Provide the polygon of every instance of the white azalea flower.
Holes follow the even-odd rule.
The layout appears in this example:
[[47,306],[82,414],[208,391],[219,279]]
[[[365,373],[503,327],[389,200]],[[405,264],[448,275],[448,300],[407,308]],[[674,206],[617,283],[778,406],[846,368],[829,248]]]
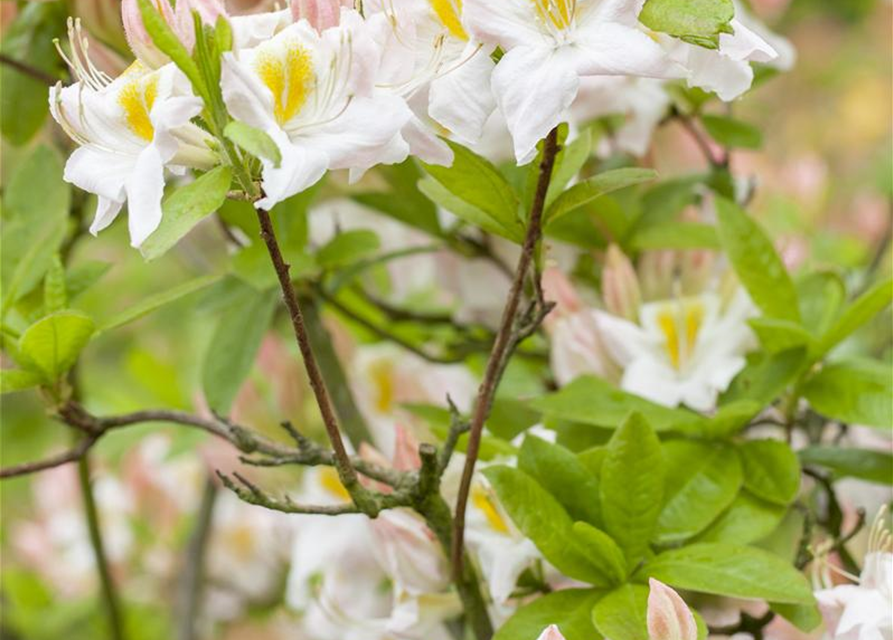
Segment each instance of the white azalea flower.
[[133,246],[137,247],[160,225],[166,166],[180,174],[188,167],[210,168],[215,160],[206,143],[207,135],[189,121],[202,111],[202,102],[192,94],[188,80],[171,64],[153,72],[138,61],[114,81],[96,69],[86,56],[77,25],[70,27],[72,47],[69,63],[78,80],[76,84],[63,88],[60,84],[50,90],[50,109],[54,118],[80,147],[70,156],[65,169],[65,180],[99,197],[97,212],[89,231],[95,234],[110,225],[127,201],[130,233]]
[[[871,530],[868,549],[859,578],[853,577],[853,583],[819,589],[815,594],[828,631],[835,640],[890,640],[893,636],[893,544],[885,522],[886,510],[885,506],[879,513]],[[826,573],[823,583],[831,585],[830,575]],[[829,564],[820,562],[827,569],[831,568]]]
[[257,202],[258,207],[269,208],[316,183],[328,169],[365,170],[377,164],[399,162],[407,157],[408,147],[398,133],[413,115],[398,97],[373,93],[373,82],[379,63],[379,54],[362,17],[355,11],[343,10],[339,25],[319,33],[304,19],[280,31],[269,40],[252,49],[225,54],[222,81],[224,99],[231,115],[267,133],[278,146],[283,160],[278,168],[270,160],[263,160],[263,188],[265,197]]
[[408,100],[416,115],[405,135],[412,146],[414,155],[442,163],[452,162],[451,151],[436,139],[433,123],[425,122],[430,119],[465,144],[472,144],[480,138],[488,118],[496,106],[490,87],[490,78],[494,65],[490,55],[493,48],[471,40],[463,22],[462,0],[372,0],[363,4],[367,15],[378,13],[387,15],[387,30],[380,34],[384,60],[378,85],[384,89],[396,92]]
[[637,19],[643,0],[470,0],[465,0],[466,25],[471,35],[482,42],[502,47],[505,54],[494,71],[492,84],[498,105],[505,117],[514,140],[516,158],[521,165],[535,157],[537,143],[561,121],[562,114],[576,99],[581,76],[621,75],[666,78],[679,76],[681,71],[660,46],[639,27]]
[[686,405],[694,410],[707,411],[714,408],[718,394],[726,389],[734,377],[746,365],[745,354],[752,346],[754,338],[745,320],[755,315],[755,308],[745,293],[741,290],[724,309],[720,297],[711,293],[643,304],[639,312],[639,323],[603,312],[597,312],[599,329],[606,348],[613,358],[624,370],[620,384],[623,389],[667,406]]

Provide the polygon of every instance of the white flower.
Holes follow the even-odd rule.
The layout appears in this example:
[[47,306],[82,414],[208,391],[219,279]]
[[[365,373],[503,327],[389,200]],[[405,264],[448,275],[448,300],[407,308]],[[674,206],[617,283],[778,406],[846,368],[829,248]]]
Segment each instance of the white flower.
[[65,169],[65,180],[99,197],[98,209],[90,230],[94,235],[112,223],[126,201],[132,245],[137,247],[160,225],[166,166],[181,174],[187,167],[210,168],[215,158],[206,144],[207,135],[189,121],[202,110],[202,102],[192,94],[188,80],[171,64],[153,72],[138,61],[114,81],[94,67],[86,57],[79,35],[79,25],[74,25],[70,30],[72,45],[70,64],[79,82],[64,88],[60,84],[50,90],[50,109],[54,118],[80,147],[70,156]]
[[471,40],[464,24],[462,0],[372,0],[363,4],[367,15],[381,13],[387,16],[387,28],[380,36],[384,62],[377,84],[384,89],[396,92],[406,98],[417,114],[405,134],[415,153],[428,160],[446,164],[452,161],[451,151],[434,136],[429,118],[465,144],[473,144],[480,138],[488,118],[496,106],[490,87],[490,78],[494,65],[490,55],[493,48]]
[[282,156],[279,168],[271,160],[262,160],[264,198],[257,202],[257,207],[268,208],[314,184],[330,169],[365,170],[377,164],[399,162],[407,157],[408,147],[398,133],[413,115],[400,98],[373,92],[373,83],[379,63],[379,52],[369,34],[370,28],[356,11],[343,10],[339,26],[318,33],[307,21],[302,20],[286,28],[253,49],[224,54],[222,83],[224,99],[231,114],[236,118],[267,133],[278,146]]
[[652,77],[678,77],[681,72],[657,43],[639,28],[637,18],[643,0],[469,0],[465,0],[466,22],[471,35],[484,43],[500,46],[506,52],[494,71],[492,84],[498,105],[505,117],[514,140],[516,158],[521,165],[535,157],[536,144],[561,120],[563,113],[575,100],[581,76],[626,75]]
[[639,324],[604,312],[597,312],[599,329],[605,345],[614,360],[624,369],[620,385],[623,389],[667,406],[686,405],[694,410],[707,411],[714,408],[718,394],[726,389],[731,381],[745,365],[745,353],[752,347],[753,335],[745,321],[754,315],[753,304],[743,291],[739,291],[725,309],[717,295],[711,293],[644,304],[639,311]]
[[[815,594],[828,631],[834,640],[890,640],[893,636],[893,545],[885,522],[886,510],[885,506],[879,513],[872,528],[862,573],[853,583],[818,590]],[[830,576],[825,575],[825,583],[830,585]],[[819,563],[829,567],[828,563]]]

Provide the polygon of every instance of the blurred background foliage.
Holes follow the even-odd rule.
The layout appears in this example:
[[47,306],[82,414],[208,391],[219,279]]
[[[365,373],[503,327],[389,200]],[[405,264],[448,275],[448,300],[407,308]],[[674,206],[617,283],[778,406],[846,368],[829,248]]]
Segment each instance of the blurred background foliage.
[[[857,287],[868,270],[890,270],[891,181],[891,49],[892,3],[874,0],[751,0],[756,13],[795,43],[799,57],[794,71],[771,79],[733,106],[735,115],[761,129],[765,142],[759,151],[737,151],[732,164],[737,175],[755,175],[759,185],[752,210],[782,242],[789,262],[797,268],[816,267],[836,270]],[[82,363],[81,391],[98,413],[122,412],[153,405],[188,409],[200,403],[201,365],[215,328],[221,288],[189,296],[90,345]],[[210,220],[159,260],[149,263],[129,247],[126,226],[119,223],[100,236],[76,244],[69,264],[89,270],[100,262],[110,265],[98,284],[77,300],[75,305],[94,317],[107,318],[150,295],[207,273],[224,271],[228,258],[220,228]],[[5,598],[15,593],[17,615],[34,618],[16,621],[20,627],[36,629],[28,638],[95,639],[101,624],[95,601],[55,602],[50,589],[24,567],[9,543],[18,522],[33,516],[32,478],[2,482],[2,525],[0,540]],[[62,77],[63,68],[51,42],[64,34],[66,15],[79,13],[107,46],[110,58],[126,50],[112,15],[97,11],[101,0],[23,2],[2,0],[2,52],[29,60],[32,66],[49,75]],[[0,174],[4,192],[37,146],[44,144],[58,151],[57,164],[68,151],[69,140],[46,117],[46,84],[4,65],[0,79],[3,141]],[[0,460],[3,466],[38,458],[66,442],[71,433],[47,417],[42,399],[33,391],[3,397]],[[666,177],[700,168],[704,162],[697,148],[672,125],[661,130],[648,160]],[[135,639],[168,637],[166,609],[159,603],[137,601],[128,607]],[[250,375],[255,402],[250,410],[258,425],[273,429],[279,417],[275,385],[256,369]],[[128,429],[104,439],[96,452],[104,465],[114,467],[129,448],[155,428]],[[891,361],[891,323],[887,313],[854,349]],[[42,166],[31,186],[36,210],[62,186],[50,182],[54,171]],[[185,430],[163,429],[171,434],[175,451],[188,451],[201,436]],[[323,197],[344,189],[335,179],[325,185]],[[3,246],[4,259],[14,259],[19,247]],[[276,345],[288,354],[294,349],[288,339]],[[87,196],[72,190],[76,205]],[[17,638],[7,629],[0,631],[2,638]],[[298,381],[302,375],[296,368],[288,374]],[[315,420],[314,411],[303,409],[308,420]],[[300,396],[294,406],[307,407]]]

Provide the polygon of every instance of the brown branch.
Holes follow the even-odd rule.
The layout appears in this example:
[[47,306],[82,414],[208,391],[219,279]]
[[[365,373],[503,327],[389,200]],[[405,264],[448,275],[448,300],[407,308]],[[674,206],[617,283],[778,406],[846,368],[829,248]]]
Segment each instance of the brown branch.
[[80,460],[98,440],[98,436],[87,436],[80,441],[76,446],[60,454],[39,461],[24,463],[0,469],[0,479],[6,479],[15,477],[28,475],[66,465]]
[[42,83],[52,86],[59,82],[60,79],[42,70],[15,59],[5,54],[0,53],[0,63],[9,67]]
[[455,509],[451,554],[451,560],[454,579],[459,581],[463,575],[465,514],[475,466],[479,453],[484,424],[490,412],[495,394],[512,349],[519,341],[516,326],[517,315],[524,287],[542,232],[542,219],[556,156],[559,150],[557,129],[553,129],[545,140],[539,178],[530,216],[526,237],[503,312],[501,323],[487,365],[483,380],[479,388],[471,421],[466,460]]
[[218,491],[218,487],[212,476],[207,476],[205,483],[195,527],[190,536],[184,556],[184,569],[178,581],[177,618],[177,640],[195,640],[200,612],[204,579],[204,570],[207,546],[212,534],[214,509]]
[[351,463],[344,445],[330,396],[312,348],[303,314],[289,274],[290,267],[283,258],[269,213],[263,209],[257,209],[262,237],[266,245],[281,288],[283,298],[289,313],[295,337],[302,356],[310,385],[316,399],[328,437],[333,448],[335,465],[342,483],[361,511],[371,510],[370,515],[375,512],[375,501],[358,481],[357,473]]

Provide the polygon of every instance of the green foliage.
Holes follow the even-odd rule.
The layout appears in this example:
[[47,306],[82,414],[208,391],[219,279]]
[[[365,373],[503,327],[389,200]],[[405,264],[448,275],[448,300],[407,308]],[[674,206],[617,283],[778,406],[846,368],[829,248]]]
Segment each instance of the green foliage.
[[889,452],[863,449],[826,446],[811,446],[798,452],[800,462],[804,465],[818,466],[831,471],[835,479],[849,477],[856,478],[881,484],[893,484],[893,456]]
[[232,181],[232,170],[226,166],[220,166],[201,176],[192,183],[177,190],[165,199],[162,205],[163,214],[161,224],[140,247],[141,253],[146,260],[151,261],[163,255],[174,246],[200,222],[209,215],[217,211],[224,203]]
[[91,318],[82,313],[74,311],[59,311],[39,320],[28,328],[19,341],[18,349],[22,365],[35,372],[41,373],[46,383],[53,383],[73,366],[83,348],[87,345],[95,330],[95,325]]
[[730,23],[735,13],[734,5],[731,0],[647,0],[639,16],[639,21],[652,30],[669,34],[692,44],[716,50],[719,45],[719,36],[723,33],[732,34],[733,29]]
[[419,190],[419,182],[424,177],[415,160],[409,159],[400,164],[379,167],[377,172],[384,180],[389,188],[389,191],[373,191],[356,194],[351,197],[357,202],[435,237],[440,237],[442,233],[435,204]]
[[253,156],[272,162],[275,167],[279,168],[282,159],[280,149],[268,134],[251,126],[239,121],[231,121],[224,130],[224,135],[239,147]]
[[768,317],[797,322],[801,322],[794,285],[772,243],[757,223],[732,202],[718,197],[716,203],[719,225],[719,234],[721,242],[741,281],[756,304]]
[[548,226],[570,212],[604,195],[617,190],[653,180],[657,177],[657,173],[651,169],[631,168],[624,168],[609,171],[602,173],[576,184],[556,198],[546,211],[543,225]]
[[647,625],[647,603],[649,591],[645,586],[630,584],[625,584],[612,591],[596,604],[592,612],[592,620],[601,635],[605,638],[621,638],[625,640],[649,640]]
[[730,117],[705,114],[701,117],[701,121],[709,134],[716,142],[725,147],[730,148],[759,149],[762,145],[762,134],[756,127]]
[[219,281],[219,276],[201,276],[165,291],[145,297],[137,304],[113,316],[101,324],[98,330],[104,333],[131,323],[161,308],[207,288]]
[[741,444],[738,449],[741,456],[744,472],[744,486],[752,494],[769,502],[783,506],[791,503],[796,496],[800,485],[800,468],[796,455],[786,443],[775,440],[752,440]]
[[783,603],[808,605],[814,602],[811,588],[805,577],[788,562],[771,553],[753,547],[720,543],[698,543],[684,547],[663,552],[647,562],[640,573],[644,577],[653,577],[673,587],[702,593],[741,598],[762,599]]
[[889,430],[893,424],[893,380],[888,366],[877,362],[866,360],[851,360],[826,365],[815,375],[811,377],[803,387],[803,396],[808,400],[815,410],[830,418],[849,423],[861,424]]
[[893,279],[888,278],[877,283],[845,309],[822,338],[819,350],[820,355],[826,353],[854,332],[874,318],[890,305],[893,294]]
[[741,491],[727,510],[720,515],[707,529],[697,536],[696,540],[702,542],[725,542],[739,544],[748,544],[761,539],[770,534],[780,523],[786,512],[786,508],[761,499],[746,491]]
[[655,532],[660,515],[664,492],[665,463],[659,440],[646,420],[639,414],[632,414],[614,434],[609,442],[601,470],[600,496],[605,530],[620,544],[630,566],[635,566],[647,554],[649,543]]
[[496,633],[493,640],[516,640],[520,638],[537,638],[548,625],[556,624],[566,640],[593,640],[595,636],[592,620],[592,609],[605,592],[592,589],[567,589],[546,594],[519,608],[512,616]]
[[235,397],[251,370],[264,335],[268,330],[279,295],[274,292],[259,292],[246,288],[239,301],[221,314],[203,363],[202,372],[202,385],[206,400],[211,409],[221,414],[227,414]]
[[742,466],[734,449],[726,444],[708,444],[691,441],[673,441],[665,444],[663,448],[667,463],[665,494],[665,503],[659,517],[656,541],[662,544],[674,543],[690,538],[704,529],[733,502],[743,482]]
[[636,251],[667,249],[677,249],[681,250],[694,249],[719,249],[719,242],[714,225],[699,223],[690,223],[671,222],[646,226],[638,230],[628,241],[629,246]]
[[379,237],[373,232],[368,230],[354,230],[337,234],[330,242],[320,249],[316,256],[316,260],[319,266],[324,269],[332,269],[344,266],[358,261],[376,251],[380,245]]

